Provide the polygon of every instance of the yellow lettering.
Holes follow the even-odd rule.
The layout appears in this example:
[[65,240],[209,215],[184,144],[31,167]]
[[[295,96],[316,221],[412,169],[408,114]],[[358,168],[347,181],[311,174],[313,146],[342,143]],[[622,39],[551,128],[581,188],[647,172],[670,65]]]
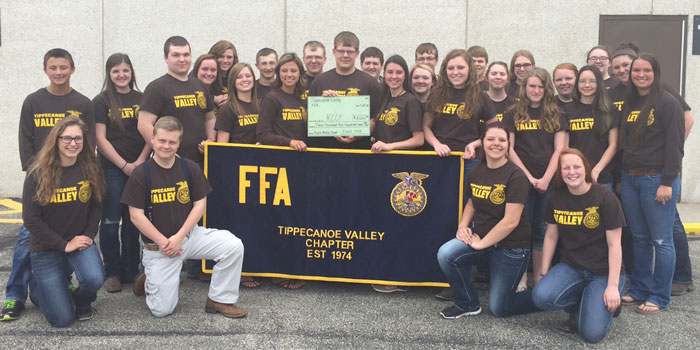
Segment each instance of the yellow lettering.
[[246,188],[250,187],[251,185],[250,181],[246,179],[248,173],[257,173],[259,167],[255,166],[245,165],[241,165],[239,168],[239,204],[246,204]]
[[285,206],[291,206],[291,200],[288,181],[287,175],[286,168],[283,167],[279,169],[279,173],[278,177],[273,201],[273,205],[279,205],[281,201],[284,201]]

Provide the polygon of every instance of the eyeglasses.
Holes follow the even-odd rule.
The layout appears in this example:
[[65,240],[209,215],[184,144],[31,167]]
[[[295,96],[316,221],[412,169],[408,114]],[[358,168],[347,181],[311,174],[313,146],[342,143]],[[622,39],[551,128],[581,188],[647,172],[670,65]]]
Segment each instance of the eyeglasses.
[[518,69],[528,69],[532,67],[532,64],[530,63],[524,63],[522,64],[514,64],[514,68],[517,70]]
[[592,56],[588,58],[588,62],[594,62],[598,61],[601,62],[605,62],[609,60],[609,57],[605,56],[599,56],[601,57],[596,56]]
[[418,62],[422,62],[431,61],[429,62],[435,61],[438,59],[434,57],[417,57],[416,60]]
[[342,56],[346,55],[351,56],[357,53],[357,51],[355,50],[349,50],[335,49],[335,52],[340,55]]
[[75,141],[76,144],[82,144],[83,142],[83,137],[81,136],[74,137],[68,136],[61,136],[57,137],[61,142],[65,144],[69,144],[73,141]]

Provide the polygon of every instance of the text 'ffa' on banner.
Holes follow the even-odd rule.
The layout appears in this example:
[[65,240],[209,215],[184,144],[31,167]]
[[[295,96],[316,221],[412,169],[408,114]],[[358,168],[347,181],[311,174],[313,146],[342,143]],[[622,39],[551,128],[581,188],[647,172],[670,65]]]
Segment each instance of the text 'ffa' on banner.
[[243,275],[361,283],[387,283],[412,286],[447,286],[436,259],[438,248],[455,235],[462,207],[463,160],[457,155],[441,158],[433,152],[412,152],[404,151],[376,154],[365,151],[314,149],[302,153],[283,147],[206,143],[205,171],[214,191],[208,196],[205,226],[229,230],[242,240],[245,248]]

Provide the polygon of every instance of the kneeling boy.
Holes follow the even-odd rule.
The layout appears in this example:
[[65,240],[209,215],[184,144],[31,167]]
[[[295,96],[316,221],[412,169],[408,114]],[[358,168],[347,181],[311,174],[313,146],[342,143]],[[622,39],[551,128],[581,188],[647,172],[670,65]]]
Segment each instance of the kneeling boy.
[[201,227],[197,225],[206,210],[206,195],[213,190],[200,169],[193,161],[175,156],[184,130],[178,120],[172,117],[162,117],[155,123],[151,139],[154,153],[153,157],[135,170],[130,177],[123,192],[122,203],[128,205],[132,221],[142,234],[144,246],[142,262],[146,273],[137,276],[134,286],[134,293],[142,296],[145,292],[147,305],[154,316],[161,317],[171,314],[177,305],[180,274],[183,261],[187,259],[211,259],[217,262],[214,268],[205,309],[209,313],[220,313],[225,316],[236,318],[245,316],[248,312],[234,305],[239,298],[239,287],[244,249],[241,241],[228,231]]

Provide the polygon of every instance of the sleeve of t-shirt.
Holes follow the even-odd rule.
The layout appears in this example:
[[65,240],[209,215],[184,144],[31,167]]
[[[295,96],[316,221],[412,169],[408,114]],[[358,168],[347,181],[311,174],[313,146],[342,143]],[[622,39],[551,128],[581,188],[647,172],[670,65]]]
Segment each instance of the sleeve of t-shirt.
[[140,109],[151,113],[157,116],[161,116],[164,108],[164,104],[165,100],[160,92],[159,86],[155,86],[157,81],[154,81],[147,86],[143,93],[141,100],[141,104]]
[[508,181],[506,188],[506,203],[512,203],[525,204],[526,202],[530,187],[530,184],[526,176],[522,170],[514,166],[515,170],[511,175]]
[[514,122],[513,115],[513,111],[509,111],[504,114],[502,121],[504,123],[511,133],[515,133],[516,132]]
[[59,234],[49,227],[42,217],[42,208],[36,199],[36,190],[38,186],[35,176],[30,174],[25,177],[23,192],[22,211],[23,223],[32,236],[41,241],[43,246],[47,247],[51,250],[59,251],[63,252],[67,243]]
[[95,123],[99,123],[109,125],[109,106],[103,101],[105,100],[100,96],[104,95],[98,95],[93,101],[93,107],[95,115]]
[[227,104],[220,108],[215,124],[215,130],[218,130],[226,132],[233,133],[234,115],[233,109]]
[[684,113],[679,103],[674,99],[670,98],[670,94],[661,97],[661,107],[658,112],[666,128],[665,139],[665,149],[664,166],[662,172],[661,184],[670,187],[680,171],[682,162],[685,131],[685,124]]
[[31,104],[28,98],[24,102],[21,110],[19,128],[19,134],[18,138],[19,142],[19,150],[22,170],[26,171],[38,150],[34,150],[34,146],[33,142],[34,136],[34,125]]
[[465,201],[465,205],[469,199],[472,199],[472,192],[471,185],[473,180],[472,180],[474,172],[475,171],[469,171],[467,175],[466,184],[465,182],[466,189],[467,201]]
[[190,181],[188,185],[190,188],[190,196],[193,203],[204,198],[212,191],[212,189],[208,181],[205,177],[202,171],[197,164],[190,160],[186,160],[190,175]]
[[480,119],[485,123],[492,119],[492,118],[496,117],[495,107],[492,101],[485,92],[481,94],[482,99],[482,103],[481,114]]
[[549,194],[547,200],[547,202],[545,212],[545,221],[550,224],[556,224],[553,213],[553,205],[552,201],[555,194],[555,190],[551,190]]
[[381,90],[380,86],[376,80],[377,79],[371,79],[371,81],[368,81],[369,87],[368,85],[368,90],[370,98],[370,115],[377,115],[380,105],[379,107],[381,96]]
[[143,164],[134,169],[124,188],[121,199],[121,203],[139,209],[145,209],[146,204],[145,198],[146,194],[145,177],[144,166]]
[[262,103],[257,126],[256,127],[256,140],[264,145],[290,146],[291,138],[275,134],[273,131],[273,126],[275,119],[281,115],[281,107],[278,102],[268,94]]
[[680,103],[683,111],[687,111],[691,110],[690,106],[687,103],[680,94],[679,94],[669,85],[663,82],[662,86],[663,90],[669,92],[673,97],[675,99]]
[[422,118],[423,120],[422,108],[420,103],[417,98],[409,98],[406,107],[406,114],[409,128],[410,132],[423,131]]
[[561,108],[560,107],[559,120],[560,127],[558,131],[569,131],[569,124],[567,114],[565,109]]
[[322,96],[322,91],[320,91],[319,84],[318,80],[319,81],[318,77],[315,79],[314,79],[309,88],[308,96]]
[[600,214],[603,219],[602,221],[606,230],[610,230],[626,226],[626,222],[621,205],[616,195],[611,191],[604,187],[605,193],[601,203]]
[[96,144],[95,117],[95,113],[94,108],[92,101],[87,98],[81,96],[84,100],[80,107],[80,111],[84,114],[81,115],[81,119],[85,122],[88,127],[89,133],[89,139],[94,148]]
[[93,195],[90,201],[90,205],[88,214],[87,218],[87,222],[85,230],[83,234],[93,239],[98,232],[98,228],[102,215],[102,202],[95,199],[93,190]]
[[204,87],[204,93],[207,103],[204,112],[208,112],[214,110],[215,102],[214,104],[213,96],[208,88],[207,89],[205,85]]

